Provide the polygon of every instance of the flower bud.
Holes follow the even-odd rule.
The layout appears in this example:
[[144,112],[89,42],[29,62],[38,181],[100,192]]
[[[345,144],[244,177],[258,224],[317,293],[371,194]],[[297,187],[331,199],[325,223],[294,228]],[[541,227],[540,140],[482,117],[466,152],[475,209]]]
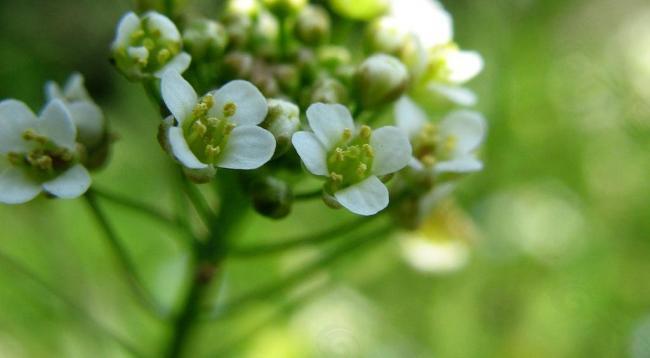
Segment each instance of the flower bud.
[[228,36],[224,27],[220,24],[214,21],[205,19],[198,19],[191,22],[183,33],[183,39],[185,47],[194,59],[204,59],[209,61],[213,61],[219,58],[223,53],[227,45],[228,40]]
[[298,106],[290,102],[279,99],[269,99],[268,104],[269,108],[267,116],[261,126],[271,132],[275,138],[277,143],[275,153],[275,157],[282,155],[291,147],[291,138],[295,132],[300,128],[300,111]]
[[317,54],[317,59],[319,64],[326,69],[335,72],[339,67],[347,65],[351,63],[351,59],[352,57],[349,50],[344,47],[338,46],[323,46],[318,49]]
[[399,53],[404,47],[409,35],[392,17],[381,17],[370,24],[367,30],[366,35],[368,46],[372,52],[386,53],[395,55]]
[[[330,3],[334,11],[338,14],[345,17],[357,20],[369,20],[374,18],[384,12],[388,9],[388,0],[329,0]],[[403,2],[407,0],[399,0]]]
[[229,75],[229,77],[236,78],[249,78],[253,69],[254,63],[254,59],[252,55],[244,52],[239,52],[237,51],[228,53],[224,59],[224,64],[225,73]]
[[300,12],[296,25],[296,35],[303,43],[310,45],[317,45],[326,41],[329,37],[331,24],[329,16],[326,10],[319,6],[309,5]]
[[377,54],[368,58],[362,63],[357,72],[357,83],[362,102],[365,107],[372,107],[393,101],[401,97],[407,88],[409,80],[409,74],[407,68],[397,58],[383,54]]
[[307,106],[312,103],[346,103],[348,100],[348,92],[346,88],[342,83],[335,79],[327,77],[324,77],[316,81],[311,90],[303,101],[305,106]]
[[291,189],[286,182],[273,177],[267,176],[256,180],[251,183],[250,188],[253,205],[257,212],[267,217],[275,219],[280,219],[286,217],[290,213],[293,202],[293,194]]
[[297,66],[289,64],[280,64],[273,67],[273,72],[278,83],[282,90],[288,93],[293,93],[299,89],[301,82],[301,74]]
[[261,11],[253,27],[252,38],[255,48],[257,54],[263,57],[266,56],[273,56],[277,51],[277,46],[280,30],[280,26],[277,18],[267,11]]
[[306,0],[262,0],[262,3],[270,10],[275,14],[280,17],[284,17],[295,14],[299,12],[304,8],[308,1]]

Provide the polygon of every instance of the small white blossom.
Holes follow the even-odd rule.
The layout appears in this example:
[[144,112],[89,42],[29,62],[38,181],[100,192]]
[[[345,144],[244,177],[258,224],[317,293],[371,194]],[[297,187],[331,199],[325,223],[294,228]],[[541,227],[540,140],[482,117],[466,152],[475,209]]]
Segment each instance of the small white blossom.
[[199,98],[190,84],[177,71],[169,71],[162,77],[161,90],[164,102],[172,114],[167,120],[166,135],[169,149],[175,158],[185,167],[192,170],[213,170],[217,167],[233,169],[256,169],[270,160],[275,150],[276,144],[274,136],[268,131],[258,126],[266,117],[268,110],[267,101],[255,86],[246,81],[239,80],[231,81],[222,87]]
[[467,173],[481,170],[483,166],[481,161],[476,157],[475,152],[484,140],[487,129],[486,121],[480,113],[467,110],[458,110],[450,113],[438,124],[431,123],[422,109],[410,99],[405,96],[398,101],[395,107],[395,115],[398,127],[407,132],[413,146],[413,157],[410,165],[416,170],[431,170],[436,174],[451,172],[456,173]]
[[405,133],[398,128],[389,126],[372,131],[367,125],[356,128],[348,109],[340,104],[311,104],[307,111],[307,116],[312,132],[302,131],[294,134],[292,140],[294,146],[306,167],[311,173],[329,178],[324,188],[327,194],[333,195],[337,202],[352,212],[361,215],[373,215],[382,210],[388,205],[389,195],[386,187],[378,177],[384,176],[399,171],[407,165],[411,156],[411,146]]
[[47,100],[50,101],[57,99],[62,101],[68,110],[77,129],[77,141],[83,144],[88,148],[94,148],[100,144],[105,139],[106,129],[105,119],[101,110],[94,102],[88,93],[84,85],[84,79],[82,75],[78,73],[74,73],[68,80],[63,88],[53,81],[46,83],[45,92]]
[[0,102],[0,202],[10,204],[19,204],[31,200],[44,190],[54,196],[61,198],[74,198],[80,196],[89,188],[91,180],[87,170],[77,161],[76,144],[76,128],[64,104],[59,100],[50,101],[38,117],[23,103],[16,100],[11,99]]
[[389,12],[388,16],[393,19],[392,23],[402,30],[417,36],[424,48],[428,49],[449,43],[453,37],[453,21],[450,15],[437,0],[390,0]]
[[129,80],[138,80],[152,76],[161,77],[167,70],[173,70],[182,73],[189,67],[191,60],[190,55],[181,51],[182,43],[181,35],[175,25],[170,19],[159,13],[152,11],[139,17],[132,12],[127,13],[119,22],[116,36],[112,45],[112,49],[116,66]]

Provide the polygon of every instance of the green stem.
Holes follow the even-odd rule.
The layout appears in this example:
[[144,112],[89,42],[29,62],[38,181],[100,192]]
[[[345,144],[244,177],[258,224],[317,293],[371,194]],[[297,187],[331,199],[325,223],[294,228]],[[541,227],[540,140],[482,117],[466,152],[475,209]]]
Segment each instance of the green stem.
[[[277,253],[309,245],[318,244],[341,237],[353,230],[363,227],[374,219],[374,218],[363,218],[323,231],[319,233],[310,235],[306,237],[298,237],[279,242],[254,246],[235,248],[230,249],[229,254],[235,257],[247,258]],[[260,241],[264,242],[271,241],[266,239]]]
[[284,16],[279,18],[279,27],[280,25],[279,34],[279,39],[278,37],[280,52],[280,59],[283,60],[287,58],[288,54],[289,28],[287,18]]
[[97,203],[96,195],[93,190],[89,190],[84,197],[105,234],[104,236],[120,264],[120,267],[127,279],[127,281],[138,298],[142,306],[149,311],[153,312],[157,317],[162,318],[166,317],[166,310],[159,306],[153,297],[144,287],[135,266],[129,257],[125,249],[119,241],[115,232],[111,226],[106,216]]
[[294,194],[294,200],[309,200],[317,198],[321,198],[323,195],[323,188],[319,188],[312,191],[310,191],[302,193],[298,193]]
[[[62,302],[72,312],[77,315],[79,319],[86,322],[90,328],[95,329],[100,334],[108,337],[112,339],[132,355],[136,357],[145,357],[136,348],[106,327],[100,322],[93,318],[91,314],[78,305],[70,298],[66,294],[61,292],[56,288],[41,278],[22,264],[4,253],[0,252],[0,260],[8,267],[19,274],[26,277],[52,296]],[[40,297],[40,295],[33,295],[33,297]]]
[[228,302],[218,309],[207,316],[204,320],[212,320],[221,319],[241,310],[248,304],[261,299],[267,299],[286,290],[296,286],[316,273],[330,265],[345,256],[370,243],[377,243],[388,237],[393,228],[393,224],[388,224],[380,227],[368,233],[358,236],[331,250],[318,259],[307,265],[301,269],[276,282],[249,293],[243,295]]
[[211,228],[216,220],[216,216],[213,210],[205,198],[194,184],[190,182],[183,176],[183,189],[192,204],[197,212],[202,221],[207,228]]

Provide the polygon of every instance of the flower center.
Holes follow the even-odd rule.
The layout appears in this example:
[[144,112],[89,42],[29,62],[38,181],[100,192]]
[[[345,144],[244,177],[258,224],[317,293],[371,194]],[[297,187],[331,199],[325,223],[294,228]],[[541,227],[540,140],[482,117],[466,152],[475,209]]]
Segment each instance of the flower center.
[[223,110],[222,117],[218,117],[210,116],[210,110],[214,105],[214,99],[210,93],[200,99],[193,111],[191,120],[187,121],[184,127],[184,134],[190,148],[195,155],[202,163],[215,164],[222,153],[227,143],[229,136],[236,125],[229,120],[236,112],[237,105],[231,102],[226,104]]
[[457,142],[457,138],[453,136],[449,136],[442,138],[439,134],[438,128],[433,124],[427,122],[420,132],[413,140],[413,153],[414,157],[427,167],[431,167],[438,161],[448,158],[455,148]]
[[32,129],[29,129],[22,133],[23,140],[29,142],[32,149],[26,153],[10,152],[6,155],[9,163],[16,167],[23,169],[29,176],[38,181],[42,182],[50,180],[56,177],[71,167],[75,160],[74,154],[66,148],[60,147],[48,138],[39,134]]
[[148,18],[143,19],[141,28],[133,32],[130,37],[129,47],[125,50],[126,54],[131,60],[145,71],[154,72],[162,68],[175,56],[180,52],[180,46],[177,41],[172,41],[164,37],[159,29],[152,27]]
[[369,143],[372,133],[371,128],[365,125],[360,128],[359,134],[354,138],[351,129],[346,128],[338,145],[331,151],[328,154],[327,164],[330,175],[327,185],[327,190],[332,193],[343,188],[351,186],[364,180],[370,176],[374,157],[374,151],[372,147]]

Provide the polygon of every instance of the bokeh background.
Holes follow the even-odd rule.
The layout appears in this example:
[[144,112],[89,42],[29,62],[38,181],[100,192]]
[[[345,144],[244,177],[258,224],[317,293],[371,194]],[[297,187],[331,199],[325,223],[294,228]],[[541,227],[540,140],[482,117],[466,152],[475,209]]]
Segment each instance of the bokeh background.
[[[643,0],[445,0],[444,5],[454,16],[457,41],[465,48],[480,50],[486,60],[485,72],[470,84],[480,95],[479,107],[490,121],[490,135],[482,153],[487,169],[465,180],[455,195],[454,217],[472,228],[468,259],[450,270],[427,274],[411,268],[404,259],[397,238],[335,260],[293,289],[255,302],[226,320],[201,325],[193,356],[292,357],[650,357],[650,4]],[[0,357],[110,357],[131,356],[105,332],[107,330],[155,357],[167,336],[169,328],[141,311],[126,287],[96,224],[83,201],[56,201],[41,199],[19,207],[0,207]],[[155,140],[158,115],[139,86],[127,83],[111,68],[106,57],[117,19],[133,5],[128,0],[4,0],[0,2],[0,98],[19,98],[37,110],[43,102],[42,84],[48,79],[63,81],[72,70],[82,72],[93,95],[106,112],[119,137],[110,166],[95,177],[97,185],[147,202],[169,207],[176,192],[172,167]],[[151,289],[166,305],[177,303],[187,259],[173,232],[128,209],[102,202]],[[269,258],[229,261],[222,288],[226,297],[274,282],[322,252],[311,248]],[[241,241],[281,237],[349,217],[337,211],[316,217],[323,209],[317,204],[301,204],[289,220],[280,224],[257,218],[242,235]],[[49,293],[44,287],[11,264],[16,261],[75,302],[91,319]]]

